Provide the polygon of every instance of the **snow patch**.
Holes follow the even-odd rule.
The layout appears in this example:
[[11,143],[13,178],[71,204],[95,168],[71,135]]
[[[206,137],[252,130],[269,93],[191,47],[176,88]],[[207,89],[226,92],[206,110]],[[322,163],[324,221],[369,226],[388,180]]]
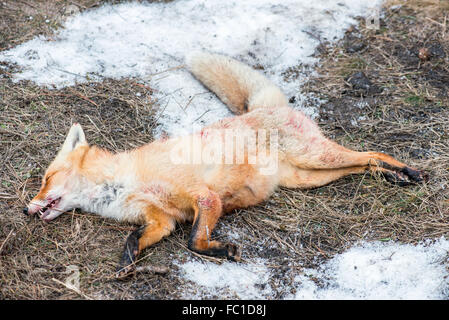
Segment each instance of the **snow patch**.
[[[446,266],[448,262],[449,241],[442,238],[432,244],[424,243],[417,245],[375,242],[361,244],[350,249],[344,253],[336,256],[316,270],[310,269],[304,270],[304,275],[297,276],[296,281],[298,286],[296,295],[292,296],[293,299],[374,299],[378,300],[395,299],[404,299],[408,300],[419,299],[448,299],[449,291],[448,271]],[[318,279],[318,284],[310,279]]]
[[[280,1],[266,0],[225,1],[219,0],[180,0],[169,3],[141,3],[133,2],[116,5],[107,5],[69,17],[54,37],[48,38],[41,36],[0,54],[0,60],[18,64],[24,70],[14,75],[15,80],[31,80],[40,85],[57,88],[109,77],[113,78],[134,77],[156,89],[156,97],[160,112],[158,135],[164,131],[170,135],[178,135],[191,132],[193,126],[203,126],[231,114],[220,101],[200,84],[182,67],[185,55],[192,51],[203,50],[229,55],[254,66],[259,66],[268,77],[283,89],[289,99],[295,96],[295,106],[300,108],[306,98],[300,91],[301,85],[313,71],[313,67],[318,60],[313,55],[320,41],[333,41],[342,37],[349,25],[357,23],[353,16],[368,16],[381,5],[382,0],[286,0]],[[312,117],[317,114],[316,106],[303,110]]]
[[190,261],[184,264],[178,263],[182,275],[188,280],[197,285],[191,286],[187,285],[183,290],[185,299],[197,299],[212,298],[217,295],[221,299],[229,298],[250,299],[265,299],[271,296],[271,288],[268,282],[270,275],[270,271],[264,265],[263,260],[258,260],[254,263],[245,263],[225,262],[220,265],[210,262],[206,262]]
[[189,281],[182,290],[188,299],[210,298],[216,296],[223,298],[256,299],[269,299],[275,297],[277,293],[296,292],[286,296],[286,299],[380,299],[384,300],[403,299],[449,299],[449,274],[448,270],[449,256],[449,241],[442,238],[436,241],[427,241],[416,245],[387,242],[363,242],[351,248],[342,254],[336,255],[317,269],[303,269],[301,273],[294,276],[293,287],[271,286],[269,281],[273,274],[268,260],[260,259],[256,260],[251,263],[240,263],[226,262],[220,265],[210,262],[190,261],[186,263],[177,263],[182,276]]

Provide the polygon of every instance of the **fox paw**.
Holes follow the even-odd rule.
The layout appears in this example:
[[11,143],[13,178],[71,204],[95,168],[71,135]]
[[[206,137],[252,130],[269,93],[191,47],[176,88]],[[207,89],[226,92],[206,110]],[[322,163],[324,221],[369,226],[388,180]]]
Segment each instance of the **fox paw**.
[[389,172],[383,172],[382,175],[387,181],[393,184],[401,186],[406,186],[414,183],[409,179],[410,178],[401,172],[391,171]]
[[386,171],[388,172],[382,172],[382,174],[387,181],[394,184],[401,186],[405,186],[418,183],[427,182],[429,178],[428,174],[423,171],[413,169],[409,167],[405,167],[397,170]]
[[229,243],[225,245],[226,251],[226,256],[229,260],[236,261],[240,261],[241,257],[241,250],[238,246]]
[[117,268],[115,276],[116,279],[123,279],[129,276],[135,272],[136,268],[134,264],[130,264],[130,265],[123,266],[121,265]]
[[401,173],[407,176],[411,181],[416,183],[427,182],[429,179],[429,175],[425,172],[420,170],[416,170],[409,167],[405,167],[401,169],[400,173]]

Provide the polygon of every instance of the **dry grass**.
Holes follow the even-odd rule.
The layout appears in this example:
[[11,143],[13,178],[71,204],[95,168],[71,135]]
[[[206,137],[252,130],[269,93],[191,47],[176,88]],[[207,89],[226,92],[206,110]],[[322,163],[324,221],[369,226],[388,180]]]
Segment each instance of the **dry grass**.
[[[320,75],[305,85],[304,90],[326,99],[318,121],[327,134],[345,146],[360,150],[372,149],[386,152],[416,167],[426,169],[432,178],[427,184],[402,188],[388,184],[380,177],[352,176],[323,187],[306,191],[281,189],[267,202],[224,218],[217,229],[216,236],[227,240],[230,229],[240,232],[244,258],[269,257],[274,271],[271,287],[288,284],[290,272],[301,265],[315,266],[318,258],[326,259],[348,247],[358,240],[398,240],[409,243],[449,235],[449,109],[448,105],[449,71],[449,34],[447,1],[430,1],[432,5],[422,6],[422,1],[392,1],[403,4],[401,8],[387,11],[379,30],[367,30],[362,20],[360,26],[353,28],[336,47],[322,43]],[[150,141],[158,111],[152,109],[151,90],[132,79],[116,80],[106,79],[100,83],[89,83],[59,90],[47,90],[28,82],[12,83],[11,76],[14,66],[6,70],[0,69],[0,164],[2,168],[0,192],[0,299],[178,298],[181,292],[174,290],[184,282],[173,271],[165,275],[140,273],[126,281],[116,281],[112,276],[126,236],[135,227],[76,211],[66,214],[49,224],[22,216],[21,210],[39,188],[41,175],[55,154],[71,123],[76,121],[81,123],[90,142],[114,151],[129,149]],[[30,1],[5,1],[0,4],[0,49],[4,50],[42,33],[50,35],[63,19],[65,10],[73,1]],[[192,255],[185,247],[191,226],[179,226],[171,236],[144,252],[141,265],[157,263],[171,267],[173,259],[183,260]],[[59,283],[67,277],[66,268],[70,265],[80,266],[82,295],[70,290]],[[348,77],[361,70],[381,92],[365,92],[353,88]],[[421,61],[416,54],[423,46],[433,53],[429,61]],[[105,1],[79,0],[80,11],[98,5]],[[281,291],[276,298],[284,296]]]
[[[402,7],[387,11],[378,31],[365,29],[363,19],[360,26],[349,29],[340,46],[327,48],[323,43],[324,58],[319,77],[309,82],[307,90],[329,100],[321,109],[320,122],[328,133],[346,146],[359,150],[379,150],[390,154],[416,167],[425,169],[430,173],[431,181],[426,185],[401,188],[388,186],[381,179],[363,178],[349,178],[329,186],[308,192],[307,206],[322,203],[326,208],[320,211],[330,219],[326,224],[328,231],[335,230],[330,247],[341,248],[340,241],[359,238],[400,240],[413,243],[428,238],[436,238],[448,234],[449,127],[449,63],[449,26],[446,22],[449,12],[445,2],[432,1],[432,6],[422,6],[423,1],[393,1],[395,5],[402,3]],[[379,89],[380,93],[354,89],[350,76],[358,72],[362,72],[370,79],[372,86]],[[421,60],[418,55],[421,48],[427,48],[430,53],[430,60]],[[325,194],[324,199],[319,200],[321,194]],[[311,210],[304,207],[304,212]]]

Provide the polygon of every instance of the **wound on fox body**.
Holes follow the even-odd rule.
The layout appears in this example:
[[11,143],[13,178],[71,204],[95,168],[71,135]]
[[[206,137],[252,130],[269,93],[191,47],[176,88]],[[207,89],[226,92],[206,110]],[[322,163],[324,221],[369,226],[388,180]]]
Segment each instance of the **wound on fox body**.
[[209,197],[200,197],[198,200],[198,204],[203,208],[207,209],[208,208],[212,208],[213,204],[213,200]]

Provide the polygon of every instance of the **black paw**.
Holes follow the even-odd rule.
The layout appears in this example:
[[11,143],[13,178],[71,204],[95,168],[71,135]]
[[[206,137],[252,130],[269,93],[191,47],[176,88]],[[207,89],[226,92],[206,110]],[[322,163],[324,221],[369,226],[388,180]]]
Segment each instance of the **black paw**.
[[228,244],[225,245],[226,251],[226,256],[229,260],[234,261],[240,261],[241,257],[241,251],[239,247],[233,244],[228,243]]
[[409,167],[405,167],[401,169],[400,173],[404,174],[405,175],[412,181],[416,183],[427,182],[429,179],[429,175],[425,172],[420,170],[416,170]]
[[135,264],[125,265],[121,265],[121,264],[117,267],[115,277],[117,279],[122,279],[126,278],[134,273],[136,269]]
[[390,172],[383,172],[381,173],[384,178],[389,182],[396,185],[401,186],[405,186],[413,184],[413,183],[409,178],[408,176],[401,172],[392,171]]

